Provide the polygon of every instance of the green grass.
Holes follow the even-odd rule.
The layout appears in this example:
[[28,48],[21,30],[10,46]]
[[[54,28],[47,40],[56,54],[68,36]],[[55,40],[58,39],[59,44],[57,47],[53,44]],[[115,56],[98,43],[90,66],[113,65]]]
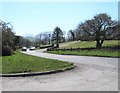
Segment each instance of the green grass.
[[32,56],[18,52],[15,52],[15,54],[11,56],[6,56],[2,57],[2,74],[6,74],[10,73],[9,74],[13,73],[17,73],[30,72],[41,72],[46,71],[55,70],[63,68],[69,67],[73,65],[73,63],[71,63],[55,60],[43,58]]
[[[92,48],[96,47],[96,42],[94,41],[76,41],[74,42],[70,42],[69,44],[69,42],[65,44],[61,44],[60,48],[87,48],[94,47]],[[104,41],[104,42],[102,46],[104,47],[109,46],[118,46],[118,42],[120,41],[117,40],[108,40]],[[119,43],[119,45],[120,45],[120,44]]]
[[67,55],[72,55],[85,56],[94,56],[107,57],[120,57],[120,56],[117,51],[112,51],[98,50],[85,50],[75,51],[65,50],[67,51],[61,50],[59,51],[48,51],[48,53],[58,54]]

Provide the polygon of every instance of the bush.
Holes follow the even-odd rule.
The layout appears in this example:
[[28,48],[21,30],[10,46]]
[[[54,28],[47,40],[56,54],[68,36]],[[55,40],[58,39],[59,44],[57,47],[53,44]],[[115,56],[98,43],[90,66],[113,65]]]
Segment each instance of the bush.
[[3,45],[2,48],[2,56],[9,56],[13,54],[13,48],[12,50],[11,46],[7,45]]

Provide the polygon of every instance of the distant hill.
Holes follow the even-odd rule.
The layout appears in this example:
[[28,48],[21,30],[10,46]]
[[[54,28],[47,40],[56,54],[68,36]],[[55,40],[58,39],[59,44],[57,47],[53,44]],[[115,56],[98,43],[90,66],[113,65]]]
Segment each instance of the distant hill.
[[31,41],[35,41],[35,35],[30,33],[28,33],[23,36],[23,37]]
[[35,41],[35,37],[33,36],[25,36],[23,37],[31,41]]

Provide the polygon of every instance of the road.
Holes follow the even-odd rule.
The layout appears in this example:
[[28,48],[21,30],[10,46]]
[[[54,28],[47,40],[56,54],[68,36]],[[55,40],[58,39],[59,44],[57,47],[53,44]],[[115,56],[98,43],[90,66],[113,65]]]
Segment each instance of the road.
[[66,61],[75,63],[77,67],[71,70],[54,74],[43,75],[39,76],[23,77],[3,77],[2,80],[2,90],[5,91],[118,91],[118,58],[97,57],[78,56],[66,55],[59,55],[53,54],[43,53],[44,50],[38,50],[34,51],[28,51],[23,53],[41,57],[54,59]]

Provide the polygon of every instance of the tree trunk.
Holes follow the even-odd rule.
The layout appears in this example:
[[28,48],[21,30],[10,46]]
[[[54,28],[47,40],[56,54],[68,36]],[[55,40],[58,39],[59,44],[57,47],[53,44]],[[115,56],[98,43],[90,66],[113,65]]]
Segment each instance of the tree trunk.
[[100,49],[102,46],[104,40],[99,41],[101,40],[96,40],[97,44],[96,42],[96,48]]
[[101,48],[101,45],[100,40],[97,40],[96,43],[96,48],[99,49]]
[[59,43],[58,44],[57,42],[56,47],[59,48]]
[[75,40],[75,36],[73,34],[73,42]]

